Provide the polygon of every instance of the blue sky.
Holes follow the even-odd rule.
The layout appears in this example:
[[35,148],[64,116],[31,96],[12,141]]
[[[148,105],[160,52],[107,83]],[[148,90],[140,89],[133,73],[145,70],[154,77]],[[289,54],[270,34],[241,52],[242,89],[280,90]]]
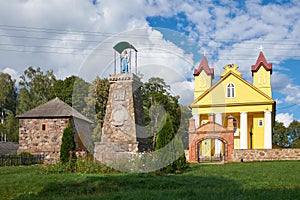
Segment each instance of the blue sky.
[[140,73],[144,74],[144,80],[152,76],[161,76],[170,84],[175,94],[180,96],[181,103],[188,105],[193,99],[193,69],[198,66],[205,51],[210,67],[215,68],[217,80],[222,71],[222,67],[229,63],[237,64],[245,79],[251,82],[251,73],[250,68],[255,62],[259,53],[260,44],[264,47],[263,52],[269,62],[273,63],[273,73],[272,77],[273,97],[277,102],[277,119],[288,125],[292,119],[300,120],[300,82],[299,78],[300,50],[300,2],[296,0],[288,0],[267,1],[259,0],[237,1],[222,0],[216,1],[142,0],[119,1],[115,0],[84,0],[80,1],[62,0],[43,1],[39,0],[14,0],[2,2],[0,10],[0,71],[10,73],[16,80],[28,66],[41,67],[44,71],[52,69],[58,78],[64,78],[74,74],[81,76],[90,81],[97,75],[106,76],[111,72],[113,55],[112,46],[122,40],[130,41],[139,50],[138,59]]

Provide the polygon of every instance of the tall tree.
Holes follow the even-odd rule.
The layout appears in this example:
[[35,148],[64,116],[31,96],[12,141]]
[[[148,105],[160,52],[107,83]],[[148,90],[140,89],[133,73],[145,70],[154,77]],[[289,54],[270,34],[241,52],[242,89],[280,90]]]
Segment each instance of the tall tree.
[[0,72],[0,122],[4,122],[4,119],[6,115],[8,110],[12,111],[15,115],[16,111],[17,99],[17,94],[15,84],[15,80],[13,80],[9,74],[4,73]]
[[47,71],[44,75],[40,67],[36,68],[30,67],[24,71],[23,75],[20,76],[20,80],[19,84],[21,88],[20,87],[19,101],[18,105],[17,110],[18,113],[22,113],[37,106],[50,100],[52,96],[51,92],[52,88],[56,82],[56,79],[54,74],[52,70]]
[[282,122],[275,121],[275,123],[273,129],[273,143],[281,147],[288,147],[290,146],[289,135],[288,129],[286,128]]
[[300,147],[299,145],[300,131],[300,122],[295,120],[293,120],[289,125],[288,130],[289,134],[289,138],[291,142],[291,147],[296,148],[296,147]]
[[[178,171],[179,171],[186,167],[186,159],[183,151],[184,149],[181,137],[176,137],[174,132],[173,125],[171,118],[169,114],[167,114],[166,117],[166,122],[163,126],[161,130],[159,132],[157,138],[155,150],[159,150],[163,148],[168,148],[164,150],[168,152],[165,154],[161,154],[161,159],[165,161],[166,160],[172,161],[170,162],[172,163],[162,169],[160,170],[168,173],[172,173]],[[178,158],[176,157],[181,154],[182,155]]]
[[154,150],[156,143],[156,135],[160,128],[162,127],[161,124],[164,124],[166,119],[166,113],[169,113],[171,119],[174,132],[177,132],[180,125],[180,116],[181,114],[180,107],[178,103],[179,96],[172,96],[170,93],[170,86],[166,84],[162,78],[155,77],[149,79],[148,82],[144,83],[142,87],[143,102],[145,119],[146,124],[148,127],[147,131],[152,138],[152,143]]
[[4,73],[0,72],[0,138],[1,136],[0,141],[2,140],[13,141],[18,141],[17,133],[18,125],[18,120],[15,118],[17,101],[17,94],[15,84],[15,80],[13,80],[9,74]]
[[93,137],[94,141],[99,141],[101,136],[101,128],[102,128],[105,116],[107,102],[109,94],[109,90],[110,86],[109,82],[107,78],[102,79],[97,76],[95,80],[92,83],[89,88],[89,92],[88,96],[85,100],[87,106],[86,107],[83,111],[86,116],[90,119],[97,122],[93,132]]
[[87,98],[88,94],[88,89],[90,85],[89,83],[85,81],[81,78],[73,75],[73,76],[69,77],[64,80],[58,80],[54,85],[51,92],[52,93],[52,97],[51,98],[57,97],[59,98],[66,103],[71,106],[75,109],[81,113],[86,106],[85,98]]
[[3,131],[4,135],[6,136],[6,140],[12,142],[18,142],[19,136],[19,126],[18,119],[17,119],[12,111],[8,111],[5,121],[3,125],[4,130]]

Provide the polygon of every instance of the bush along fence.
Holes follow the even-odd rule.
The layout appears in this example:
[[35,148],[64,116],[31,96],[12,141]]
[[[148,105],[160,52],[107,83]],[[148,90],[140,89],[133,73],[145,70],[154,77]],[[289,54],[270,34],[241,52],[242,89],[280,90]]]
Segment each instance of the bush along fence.
[[0,155],[0,166],[10,166],[25,165],[42,164],[44,161],[44,155]]

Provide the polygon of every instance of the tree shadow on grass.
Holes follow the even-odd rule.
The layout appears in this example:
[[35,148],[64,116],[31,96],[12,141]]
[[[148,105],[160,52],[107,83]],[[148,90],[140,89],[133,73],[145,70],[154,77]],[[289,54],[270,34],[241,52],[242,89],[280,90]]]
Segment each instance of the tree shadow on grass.
[[291,189],[279,188],[269,189],[271,188],[253,189],[245,189],[235,181],[221,177],[213,176],[205,176],[194,175],[190,173],[183,173],[185,174],[169,175],[137,174],[121,174],[103,175],[99,176],[95,175],[91,175],[73,182],[71,181],[60,183],[53,182],[46,184],[44,188],[39,192],[35,194],[24,194],[15,199],[101,199],[265,199],[297,199],[300,195],[300,187]]

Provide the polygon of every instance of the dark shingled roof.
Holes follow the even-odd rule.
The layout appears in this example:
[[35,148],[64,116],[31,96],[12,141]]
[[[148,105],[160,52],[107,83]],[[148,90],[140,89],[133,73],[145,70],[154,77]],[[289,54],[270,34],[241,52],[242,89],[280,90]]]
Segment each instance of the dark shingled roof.
[[0,155],[12,154],[16,154],[18,149],[18,143],[10,142],[0,142]]
[[52,118],[56,117],[60,118],[65,117],[73,117],[89,122],[89,123],[93,123],[93,122],[73,108],[58,98],[56,97],[55,99],[51,100],[46,103],[39,106],[20,115],[16,116],[19,118]]

